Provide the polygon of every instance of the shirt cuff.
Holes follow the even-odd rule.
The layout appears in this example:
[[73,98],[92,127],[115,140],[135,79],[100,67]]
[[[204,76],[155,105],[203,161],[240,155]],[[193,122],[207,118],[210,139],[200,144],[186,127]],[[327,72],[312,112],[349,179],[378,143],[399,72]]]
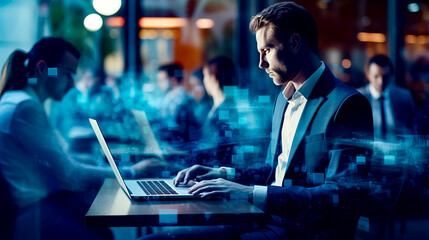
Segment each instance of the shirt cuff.
[[253,191],[253,204],[262,210],[265,211],[267,210],[267,186],[265,186],[255,185]]
[[233,181],[235,178],[235,168],[227,167],[221,167],[220,166],[219,171],[225,171],[226,173],[226,180]]

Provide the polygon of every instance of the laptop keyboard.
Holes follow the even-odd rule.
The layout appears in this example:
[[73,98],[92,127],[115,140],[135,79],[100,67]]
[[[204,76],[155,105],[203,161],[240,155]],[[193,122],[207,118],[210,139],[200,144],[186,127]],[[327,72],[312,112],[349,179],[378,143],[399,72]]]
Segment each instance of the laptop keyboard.
[[173,189],[164,181],[154,181],[145,180],[141,181],[137,181],[137,182],[144,192],[148,195],[177,195],[178,193]]

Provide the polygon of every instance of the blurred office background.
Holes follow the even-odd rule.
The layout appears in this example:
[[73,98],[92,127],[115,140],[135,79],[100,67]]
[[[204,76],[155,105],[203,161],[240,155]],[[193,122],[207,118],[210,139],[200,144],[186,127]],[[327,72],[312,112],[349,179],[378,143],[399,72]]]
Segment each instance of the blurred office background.
[[[263,149],[269,136],[272,102],[279,89],[264,72],[258,68],[259,54],[256,48],[255,37],[247,30],[250,18],[267,6],[278,1],[272,0],[0,0],[0,63],[2,64],[13,50],[18,48],[28,51],[37,40],[45,36],[59,36],[74,43],[81,51],[83,56],[75,80],[77,89],[83,93],[101,81],[97,97],[92,98],[90,93],[74,96],[72,91],[61,103],[47,102],[46,107],[54,123],[67,140],[83,133],[74,127],[76,122],[67,122],[76,115],[83,114],[94,115],[111,122],[109,131],[132,138],[133,126],[126,126],[132,117],[126,118],[127,109],[145,110],[149,120],[157,108],[160,92],[156,83],[156,75],[159,65],[171,62],[180,62],[185,69],[184,86],[190,94],[194,89],[189,76],[207,60],[222,54],[232,59],[237,68],[238,87],[229,89],[238,103],[238,111],[244,114],[237,122],[246,126],[254,137],[261,139],[260,149],[249,146],[243,147],[237,154],[255,151],[258,156],[264,154]],[[428,166],[429,126],[427,97],[429,92],[429,2],[425,0],[300,0],[295,1],[309,10],[316,20],[319,28],[319,47],[321,57],[339,79],[356,88],[367,84],[364,72],[367,60],[376,54],[386,54],[392,59],[396,68],[395,84],[410,89],[416,106],[417,118],[412,149],[408,149],[404,201],[408,203],[400,206],[390,227],[390,235],[396,239],[420,238],[429,239],[429,170]],[[64,107],[67,101],[75,103],[77,111],[66,110],[70,117],[64,117]],[[79,142],[74,147],[76,151],[85,151],[86,146]],[[111,102],[111,108],[106,102],[106,98]]]

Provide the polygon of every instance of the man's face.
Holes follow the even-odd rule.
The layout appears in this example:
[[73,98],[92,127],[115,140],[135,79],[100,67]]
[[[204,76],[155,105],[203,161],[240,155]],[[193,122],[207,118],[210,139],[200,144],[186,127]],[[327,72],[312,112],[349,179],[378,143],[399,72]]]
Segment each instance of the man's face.
[[381,93],[385,90],[389,83],[392,75],[390,71],[389,67],[382,67],[374,63],[371,63],[368,69],[367,76],[367,77],[370,83],[377,91]]
[[257,47],[260,54],[260,58],[259,67],[265,69],[265,70],[273,80],[274,84],[279,85],[283,85],[292,80],[296,75],[298,71],[298,65],[299,67],[298,59],[294,57],[294,55],[290,49],[288,41],[283,42],[278,40],[274,33],[274,31],[269,25],[262,27],[256,31],[256,35]]
[[57,76],[48,76],[48,83],[46,87],[51,98],[55,100],[60,101],[64,96],[74,85],[73,77],[76,72],[79,60],[69,52],[65,52],[62,58],[62,61],[58,64],[57,69]]
[[197,102],[201,102],[200,101],[204,96],[205,95],[204,86],[200,79],[198,77],[194,76],[190,76],[189,81],[191,88],[192,89],[191,94]]
[[168,75],[166,71],[159,71],[157,74],[157,82],[158,86],[162,92],[167,92],[169,90],[170,86]]

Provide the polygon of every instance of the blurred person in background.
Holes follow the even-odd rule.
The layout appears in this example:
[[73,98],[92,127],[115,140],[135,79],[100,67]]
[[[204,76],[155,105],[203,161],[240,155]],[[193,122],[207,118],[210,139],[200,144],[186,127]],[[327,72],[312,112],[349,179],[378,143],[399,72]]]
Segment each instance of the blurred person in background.
[[203,76],[203,71],[202,69],[198,69],[192,73],[189,79],[189,83],[191,87],[191,95],[194,99],[196,103],[196,106],[194,110],[194,114],[196,118],[200,125],[203,125],[206,119],[209,112],[213,105],[213,100],[208,94],[203,83],[204,75]]
[[[213,103],[200,130],[201,138],[192,144],[195,146],[192,150],[195,157],[195,163],[209,165],[228,165],[232,164],[232,156],[234,152],[234,146],[238,145],[239,141],[239,135],[238,120],[239,116],[233,94],[236,86],[236,75],[234,63],[227,57],[221,56],[212,59],[203,65],[203,83],[208,95],[213,99]],[[226,90],[227,86],[231,89]]]
[[203,82],[208,94],[213,98],[213,105],[203,126],[203,137],[210,138],[212,142],[219,144],[231,142],[238,137],[238,114],[234,100],[231,91],[225,91],[225,87],[232,87],[236,86],[237,81],[235,67],[232,61],[228,57],[220,56],[209,60],[204,66],[203,71],[204,77]]
[[187,93],[183,85],[184,72],[182,66],[178,63],[173,63],[169,64],[163,65],[158,68],[157,77],[157,82],[158,86],[164,94],[159,110],[161,121],[158,131],[162,141],[163,140],[173,144],[179,144],[187,142],[197,139],[200,136],[195,136],[191,133],[197,132],[194,130],[199,128],[198,122],[194,114],[195,104],[196,104],[192,97]]
[[[0,168],[2,202],[1,209],[6,210],[7,214],[1,213],[2,223],[7,222],[7,226],[3,224],[2,234],[11,236],[17,239],[112,239],[112,235],[109,229],[89,229],[84,226],[84,216],[93,197],[86,194],[88,189],[100,186],[105,177],[115,177],[110,166],[97,166],[81,163],[68,154],[64,141],[51,125],[43,106],[45,100],[50,98],[59,102],[73,85],[73,76],[77,69],[80,53],[72,44],[59,38],[50,37],[41,40],[35,44],[28,54],[18,50],[12,53],[5,64],[2,71],[0,95],[0,124],[3,126],[0,131]],[[125,177],[131,178],[144,175],[154,164],[159,166],[157,161],[145,160],[130,166],[121,167]]]
[[394,74],[394,66],[390,59],[384,55],[376,55],[369,59],[366,74],[369,83],[363,87],[358,89],[370,102],[372,109],[374,125],[374,135],[375,139],[393,139],[402,134],[410,134],[414,133],[414,116],[415,116],[413,99],[410,92],[406,89],[396,86],[392,81]]
[[93,62],[84,60],[79,65],[75,82],[75,87],[69,90],[61,101],[52,109],[51,113],[54,124],[70,144],[72,150],[78,152],[91,152],[91,143],[95,142],[95,136],[88,122],[88,118],[92,118],[98,121],[106,137],[113,140],[118,139],[131,140],[135,140],[139,138],[138,131],[138,126],[130,110],[128,110],[120,97],[116,96],[111,86],[106,85],[101,73],[93,68]]

